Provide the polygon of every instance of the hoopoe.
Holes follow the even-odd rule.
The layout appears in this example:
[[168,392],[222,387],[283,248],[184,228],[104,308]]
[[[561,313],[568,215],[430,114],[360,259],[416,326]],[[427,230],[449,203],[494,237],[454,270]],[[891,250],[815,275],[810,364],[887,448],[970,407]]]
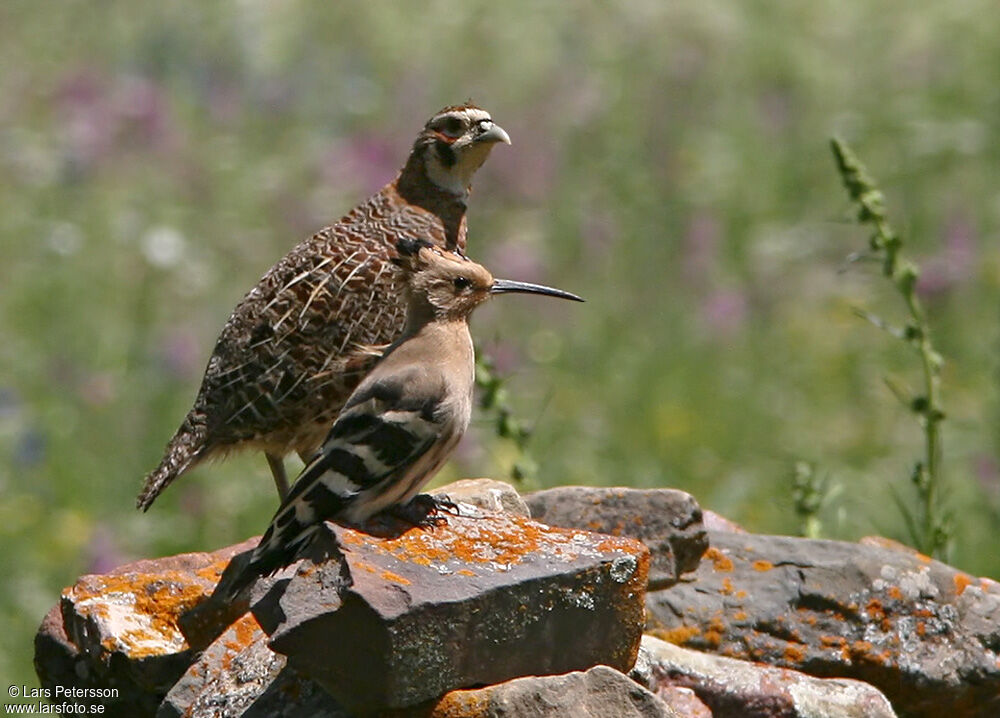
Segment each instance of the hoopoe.
[[204,460],[249,447],[264,451],[281,497],[288,493],[283,457],[295,450],[305,461],[315,453],[348,396],[376,359],[358,347],[389,344],[402,332],[406,306],[391,263],[399,239],[426,240],[448,250],[464,251],[466,239],[466,204],[472,178],[497,143],[510,144],[510,138],[483,109],[469,104],[444,108],[427,122],[397,178],[334,224],[299,244],[265,274],[236,307],[217,341],[192,409],[168,444],[159,466],[146,477],[136,506],[145,511],[169,483]]
[[468,325],[470,313],[492,295],[512,292],[535,293],[583,302],[577,295],[548,287],[494,278],[484,267],[458,254],[443,251],[427,243],[400,243],[399,252],[408,298],[406,328],[351,395],[329,433],[318,455],[301,473],[242,572],[236,575],[225,591],[231,599],[254,580],[292,562],[298,553],[307,547],[323,520],[334,519],[356,524],[388,508],[408,504],[443,465],[469,425],[474,385],[474,351]]

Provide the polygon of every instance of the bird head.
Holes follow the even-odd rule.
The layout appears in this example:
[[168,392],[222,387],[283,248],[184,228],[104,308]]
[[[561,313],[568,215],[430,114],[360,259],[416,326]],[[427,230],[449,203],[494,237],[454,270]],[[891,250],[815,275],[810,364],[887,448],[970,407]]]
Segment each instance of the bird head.
[[403,269],[412,312],[416,312],[430,319],[460,319],[468,317],[474,309],[494,295],[506,293],[525,293],[538,294],[583,302],[580,297],[565,291],[541,285],[494,278],[483,266],[457,253],[441,249],[427,242],[400,240],[397,246],[400,258],[396,261]]
[[434,185],[443,190],[456,195],[464,196],[468,191],[474,174],[484,163],[493,147],[498,143],[511,144],[510,137],[500,126],[494,123],[488,112],[470,103],[446,107],[433,116],[426,124],[414,144],[413,153],[422,158],[427,176]]

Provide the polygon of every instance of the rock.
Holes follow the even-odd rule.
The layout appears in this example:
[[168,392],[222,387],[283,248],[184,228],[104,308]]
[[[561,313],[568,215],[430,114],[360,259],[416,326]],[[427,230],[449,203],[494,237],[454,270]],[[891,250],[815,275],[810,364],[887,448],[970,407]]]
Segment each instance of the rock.
[[[177,626],[179,614],[209,594],[232,555],[248,547],[245,543],[213,553],[184,554],[162,559],[140,561],[122,566],[107,574],[83,576],[72,586],[64,590],[60,604],[47,615],[36,637],[35,665],[42,686],[54,691],[57,686],[77,685],[94,688],[115,688],[119,694],[118,700],[100,699],[110,715],[151,714],[154,707],[191,662],[191,652]],[[69,699],[82,705],[88,705],[87,699]]]
[[727,531],[737,533],[749,533],[742,526],[715,512],[707,509],[703,509],[703,521],[705,529],[709,531]]
[[651,549],[650,585],[651,591],[675,584],[681,574],[695,569],[708,544],[700,507],[689,494],[673,489],[602,488],[579,486],[570,486],[545,490],[526,495],[525,500],[535,520],[554,526],[580,529],[640,539]]
[[643,645],[652,637],[644,634],[635,665],[629,673],[629,677],[639,684],[650,689],[678,714],[687,718],[712,718],[712,712],[698,697],[693,690],[687,687],[672,684],[661,679],[654,671],[654,656],[650,649]]
[[157,718],[207,718],[216,716],[274,718],[305,716],[316,718],[351,718],[344,708],[318,685],[286,666],[286,658],[270,650],[267,645],[268,638],[252,615],[246,614],[230,627],[201,654],[169,692],[156,713]]
[[433,490],[433,495],[448,498],[452,501],[470,504],[489,511],[506,512],[530,518],[530,512],[524,500],[511,484],[500,481],[486,478],[459,480]]
[[641,651],[650,668],[649,688],[659,695],[666,688],[690,688],[710,710],[712,718],[894,718],[895,714],[887,698],[874,687],[856,680],[814,678],[801,672],[687,650],[647,635],[643,637]]
[[224,585],[228,585],[243,569],[250,560],[253,549],[259,544],[260,536],[248,540],[242,544],[246,549],[232,557],[222,573],[214,591],[209,597],[182,613],[177,620],[177,625],[193,652],[201,652],[217,639],[228,627],[249,611],[250,602],[246,595],[241,595],[235,599],[223,598],[226,592],[218,590]]
[[[103,666],[96,665],[69,640],[65,632],[60,605],[55,605],[44,618],[35,639],[35,652],[34,665],[41,686],[51,692],[54,702],[78,705],[89,711],[113,718],[129,718],[133,716],[153,715],[161,697],[137,685],[125,671],[106,670]],[[116,694],[91,698],[66,698],[56,694],[57,687],[64,689],[88,689],[102,691],[115,691]]]
[[713,713],[692,689],[664,683],[658,686],[655,695],[670,707],[676,714],[685,718],[713,718]]
[[975,578],[919,554],[867,545],[776,536],[709,532],[712,546],[689,581],[647,595],[649,631],[670,642],[726,656],[804,670],[815,676],[855,678],[880,688],[902,715],[924,717],[947,715],[951,718],[1000,716],[1000,590],[994,582]]
[[[686,714],[677,713],[654,695],[621,673],[606,666],[598,665],[584,672],[571,672],[564,675],[520,678],[478,689],[453,691],[447,694],[426,711],[418,714],[427,718],[501,718],[506,716],[521,718],[572,718],[583,716],[618,718],[686,718]],[[403,716],[417,715],[408,711]]]
[[[634,662],[641,634],[649,552],[642,543],[630,539],[549,527],[512,514],[490,513],[460,503],[460,515],[447,515],[433,528],[367,525],[364,533],[328,522],[311,549],[316,562],[303,559],[290,579],[279,578],[251,610],[271,637],[270,648],[289,657],[287,664],[316,681],[353,711],[418,704],[458,688],[495,683],[526,675],[547,675],[587,669],[600,662],[627,671]],[[320,561],[319,557],[336,555],[342,546],[344,559]]]

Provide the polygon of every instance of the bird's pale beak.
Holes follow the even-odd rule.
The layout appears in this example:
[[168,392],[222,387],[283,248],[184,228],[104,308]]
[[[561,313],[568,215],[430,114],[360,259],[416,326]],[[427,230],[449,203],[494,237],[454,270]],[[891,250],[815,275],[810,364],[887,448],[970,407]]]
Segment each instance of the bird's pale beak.
[[558,289],[542,285],[502,279],[495,279],[490,289],[490,294],[517,293],[523,293],[538,294],[556,297],[574,301],[583,302],[582,298],[574,294]]
[[475,138],[475,142],[481,142],[492,143],[501,142],[511,146],[511,140],[507,132],[497,124],[493,123],[489,128]]

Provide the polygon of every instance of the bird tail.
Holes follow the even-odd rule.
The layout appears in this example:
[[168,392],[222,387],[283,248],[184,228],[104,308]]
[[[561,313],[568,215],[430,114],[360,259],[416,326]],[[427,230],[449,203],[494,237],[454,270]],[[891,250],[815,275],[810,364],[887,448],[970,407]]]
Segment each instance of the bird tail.
[[326,454],[320,453],[303,471],[278,509],[265,533],[245,564],[223,590],[226,600],[232,600],[257,578],[267,576],[295,561],[315,540],[324,519],[336,516],[351,501],[350,496],[333,491],[321,482],[327,470],[329,459]]
[[290,564],[300,556],[315,539],[322,524],[313,524],[303,528],[289,541],[274,540],[275,526],[273,522],[257,547],[252,553],[248,561],[222,590],[224,600],[228,602],[235,601],[238,596],[258,578],[265,577]]
[[143,487],[137,498],[136,507],[145,512],[162,491],[176,478],[191,468],[203,458],[206,452],[207,427],[204,423],[196,420],[189,414],[181,426],[167,445],[159,466],[145,477]]

